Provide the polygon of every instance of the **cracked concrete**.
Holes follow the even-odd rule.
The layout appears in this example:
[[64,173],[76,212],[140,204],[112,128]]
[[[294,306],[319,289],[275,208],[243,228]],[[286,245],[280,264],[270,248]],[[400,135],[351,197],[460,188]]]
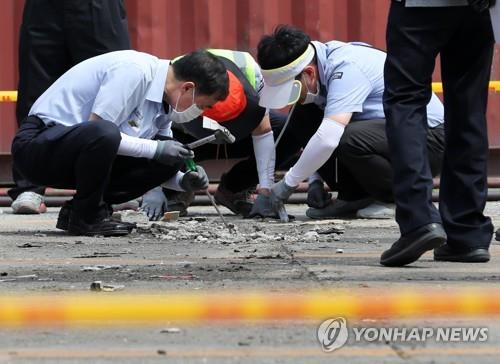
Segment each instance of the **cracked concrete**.
[[[122,238],[70,237],[54,228],[58,209],[50,209],[47,214],[32,216],[13,216],[5,207],[0,219],[0,292],[24,294],[37,293],[61,294],[88,292],[93,281],[100,281],[107,285],[122,286],[125,293],[155,293],[180,290],[195,291],[229,290],[244,291],[261,289],[274,292],[311,289],[379,289],[436,288],[444,290],[467,286],[486,288],[498,286],[500,279],[500,245],[494,241],[492,248],[492,263],[476,265],[433,262],[431,253],[407,268],[388,268],[378,265],[379,255],[399,236],[395,221],[343,220],[313,221],[304,216],[305,205],[290,205],[288,211],[297,217],[296,221],[285,224],[276,222],[239,219],[224,210],[226,220],[235,227],[236,233],[230,233],[210,206],[190,207],[190,216],[166,223],[141,224],[137,232]],[[324,363],[340,362],[359,363],[426,363],[430,362],[443,363],[497,363],[500,356],[500,320],[492,318],[457,319],[358,322],[353,324],[436,326],[488,326],[490,330],[489,342],[472,344],[430,342],[411,346],[403,343],[351,343],[334,354],[324,354],[316,340],[316,332],[319,322],[302,321],[201,325],[160,322],[153,327],[86,329],[40,329],[0,330],[0,363],[78,363],[82,362],[105,363],[118,361],[126,363],[142,363],[168,360],[173,363]],[[496,223],[500,224],[500,203],[488,203],[488,210]],[[161,331],[168,327],[177,329],[170,333]]]

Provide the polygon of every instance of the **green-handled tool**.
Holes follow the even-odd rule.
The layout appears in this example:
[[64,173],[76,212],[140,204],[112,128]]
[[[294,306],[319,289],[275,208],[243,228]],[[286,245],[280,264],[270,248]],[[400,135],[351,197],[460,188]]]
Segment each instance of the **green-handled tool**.
[[[215,131],[214,134],[196,141],[187,145],[188,148],[193,149],[202,145],[215,141],[221,143],[232,143],[235,141],[235,137],[225,128],[222,128]],[[229,231],[232,231],[231,227],[227,224],[214,199],[207,189],[205,192],[207,196],[217,212],[222,221]],[[197,168],[195,163],[193,159],[186,159],[185,163],[187,170],[193,172],[197,172]]]
[[193,159],[187,159],[186,161],[185,159],[185,164],[188,171],[197,172],[196,164],[195,163]]
[[[211,203],[215,209],[222,221],[226,228],[230,231],[232,231],[231,227],[227,224],[213,197],[209,192],[208,189],[205,192]],[[195,163],[193,159],[187,159],[186,161],[185,159],[185,164],[188,171],[195,172],[197,172],[197,168]]]

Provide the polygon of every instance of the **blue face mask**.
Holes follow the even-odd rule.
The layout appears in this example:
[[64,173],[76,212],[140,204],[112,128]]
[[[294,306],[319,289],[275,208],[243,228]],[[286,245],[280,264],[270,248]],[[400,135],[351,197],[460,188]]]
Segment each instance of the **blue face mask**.
[[181,96],[180,94],[178,98],[175,107],[172,107],[170,114],[170,120],[176,123],[186,123],[191,121],[195,119],[200,116],[203,112],[203,110],[199,108],[196,104],[194,100],[195,96],[195,90],[193,87],[193,94],[192,105],[183,111],[181,112],[177,110],[179,101]]

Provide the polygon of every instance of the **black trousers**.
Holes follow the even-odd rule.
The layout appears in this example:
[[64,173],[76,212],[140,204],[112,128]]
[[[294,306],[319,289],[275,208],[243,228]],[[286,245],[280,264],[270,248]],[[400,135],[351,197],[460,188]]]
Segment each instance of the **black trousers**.
[[[27,117],[30,109],[39,96],[66,71],[73,66],[88,58],[112,51],[130,49],[127,20],[123,0],[26,0],[20,32],[19,53],[19,74],[18,97],[16,108],[16,114],[18,125]],[[46,188],[33,185],[28,181],[24,180],[14,168],[13,174],[16,187],[9,191],[10,198],[14,199],[23,192],[32,191],[43,195]]]
[[[442,223],[447,233],[449,245],[456,248],[488,247],[492,238],[493,227],[490,219],[483,214],[487,196],[487,170],[488,144],[486,118],[488,87],[493,51],[493,37],[489,12],[476,13],[470,7],[406,8],[403,4],[392,1],[387,30],[388,55],[385,67],[385,83],[384,106],[387,119],[387,131],[394,173],[394,189],[397,206],[396,218],[403,235],[431,222]],[[444,89],[445,125],[445,148],[441,180],[439,213],[431,201],[432,181],[425,145],[426,125],[426,105],[431,97],[431,83],[436,57],[440,53]]]
[[[232,144],[222,145],[207,144],[194,150],[195,154],[195,161],[201,161],[210,159],[237,158],[243,158],[243,160],[235,164],[230,170],[225,173],[224,182],[224,187],[230,191],[235,193],[254,188],[258,183],[258,176],[252,137],[249,135]],[[282,168],[296,160],[301,147],[293,137],[285,131],[285,133],[276,151],[276,163],[277,169]],[[277,138],[283,127],[286,120],[286,115],[278,112],[270,111],[270,117],[274,138]],[[197,139],[177,129],[173,129],[175,139],[185,144],[189,143]]]
[[85,219],[90,221],[100,215],[100,211],[108,204],[122,203],[141,196],[147,191],[159,185],[176,174],[182,165],[167,166],[147,159],[120,156],[116,155],[121,139],[119,129],[115,124],[105,121],[92,121],[69,127],[61,125],[46,126],[41,120],[35,117],[27,117],[13,140],[12,153],[15,165],[22,176],[30,182],[55,188],[76,189],[76,193],[73,199],[74,210]]
[[[319,174],[332,190],[338,191],[338,199],[352,201],[369,197],[384,202],[392,202],[393,198],[391,157],[389,151],[385,129],[386,120],[366,120],[362,121],[352,121],[347,125],[337,148],[330,159],[318,170]],[[305,146],[317,130],[324,117],[324,111],[315,105],[296,105],[289,127],[290,131],[300,142],[301,146]],[[443,126],[428,130],[427,137],[427,153],[432,170],[433,176],[439,175],[444,147],[444,133]]]

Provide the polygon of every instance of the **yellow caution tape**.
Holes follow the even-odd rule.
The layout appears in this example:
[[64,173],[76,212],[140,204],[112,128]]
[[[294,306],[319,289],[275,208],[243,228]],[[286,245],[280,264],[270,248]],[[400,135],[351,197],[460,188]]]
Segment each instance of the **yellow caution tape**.
[[[489,86],[489,91],[492,92],[499,92],[500,90],[500,81],[490,81]],[[436,82],[432,83],[432,88],[433,92],[438,93],[443,93],[443,84],[440,82]]]
[[17,100],[17,91],[0,91],[0,102],[16,102]]
[[487,317],[500,316],[500,290],[457,289],[450,291],[407,291],[398,293],[374,291],[359,291],[349,292],[329,291],[294,293],[246,293],[234,292],[212,293],[176,293],[156,295],[128,295],[104,292],[81,295],[36,296],[22,295],[18,296],[6,295],[0,296],[0,327],[23,327],[55,325],[74,326],[97,326],[158,324],[164,321],[179,321],[202,322],[228,320],[323,320],[328,318],[343,317],[351,319],[374,318],[389,318],[393,319],[423,317],[469,317],[482,316]]
[[[17,91],[0,91],[0,102],[16,102],[17,100]],[[491,81],[489,85],[489,88],[491,92],[499,92],[500,90],[500,81]],[[444,92],[443,91],[443,86],[441,82],[436,82],[432,83],[432,88],[433,92],[440,93]]]

